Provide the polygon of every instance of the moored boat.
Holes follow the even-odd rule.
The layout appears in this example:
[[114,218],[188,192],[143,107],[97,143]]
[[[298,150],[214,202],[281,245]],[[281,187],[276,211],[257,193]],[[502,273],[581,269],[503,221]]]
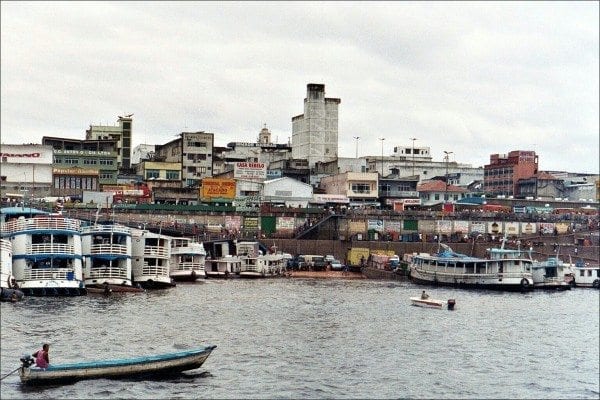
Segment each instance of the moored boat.
[[572,280],[569,275],[570,271],[568,265],[563,262],[556,256],[552,256],[543,261],[534,261],[532,265],[532,275],[534,288],[538,289],[555,290],[570,290]]
[[4,223],[2,227],[2,236],[11,240],[13,253],[12,260],[13,264],[12,270],[19,288],[25,295],[38,296],[75,296],[87,294],[83,279],[82,255],[80,229],[80,220],[66,218],[58,214],[38,214],[32,217],[19,216]]
[[584,287],[600,289],[600,265],[592,265],[579,261],[574,264],[567,264],[572,275],[572,285],[576,287]]
[[20,359],[22,364],[19,370],[20,379],[22,383],[28,385],[44,385],[60,383],[68,383],[86,379],[120,379],[146,377],[167,376],[199,368],[217,346],[211,345],[190,350],[163,354],[123,359],[90,361],[85,362],[62,364],[51,364],[46,370],[32,366],[34,360],[28,355]]
[[212,278],[230,278],[239,276],[241,271],[242,259],[239,257],[230,255],[226,255],[226,256],[215,259],[211,259],[206,261],[207,266],[205,270],[207,277]]
[[125,226],[117,224],[97,224],[82,228],[82,249],[84,260],[84,270],[85,284],[89,293],[92,288],[104,290],[107,286],[113,291],[143,291],[143,289],[134,287],[132,280],[132,250],[131,229]]
[[533,289],[532,260],[519,250],[500,248],[494,248],[488,249],[489,258],[478,258],[456,253],[446,245],[440,244],[443,250],[434,255],[423,253],[416,254],[411,257],[410,272],[410,279],[416,283],[458,287],[513,291],[528,291]]
[[206,278],[205,267],[206,252],[202,243],[196,242],[189,238],[179,238],[173,237],[171,240],[171,249],[170,276],[176,281],[193,281]]
[[165,235],[153,233],[146,230],[132,230],[132,277],[134,284],[138,284],[147,289],[159,289],[173,287],[175,284],[170,276],[170,263],[171,237]]

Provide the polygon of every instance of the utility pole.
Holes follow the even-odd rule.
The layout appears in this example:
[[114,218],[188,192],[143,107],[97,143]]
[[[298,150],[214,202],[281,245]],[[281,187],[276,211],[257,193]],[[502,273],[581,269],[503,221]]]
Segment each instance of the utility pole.
[[352,137],[355,139],[356,143],[356,151],[355,158],[358,159],[358,141],[360,138],[360,136],[354,136],[356,137]]
[[412,176],[416,175],[415,174],[415,148],[414,144],[416,139],[417,141],[417,138],[410,138],[411,141],[412,139]]
[[381,137],[383,138],[379,138],[379,139],[381,142],[381,177],[383,178],[384,174],[383,176],[384,171],[384,167],[383,162],[384,164],[383,157],[383,146],[385,138]]
[[454,153],[451,151],[444,151],[445,155],[446,166],[445,183],[445,188],[444,201],[444,205],[448,200],[448,171],[449,155]]

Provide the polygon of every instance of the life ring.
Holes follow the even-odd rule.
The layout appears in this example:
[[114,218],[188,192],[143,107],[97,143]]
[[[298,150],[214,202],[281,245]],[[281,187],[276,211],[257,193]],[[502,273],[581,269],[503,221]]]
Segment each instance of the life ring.
[[592,287],[595,288],[600,288],[600,279],[595,279],[593,282]]
[[522,288],[524,289],[528,289],[530,284],[528,280],[524,278],[523,278],[520,283]]

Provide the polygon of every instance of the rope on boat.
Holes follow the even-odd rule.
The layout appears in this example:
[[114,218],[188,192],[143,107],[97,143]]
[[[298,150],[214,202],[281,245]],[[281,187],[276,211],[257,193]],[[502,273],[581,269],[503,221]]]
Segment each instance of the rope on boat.
[[11,375],[20,369],[21,368],[20,366],[18,367],[14,370],[7,374],[1,377],[0,380],[2,380],[7,377]]

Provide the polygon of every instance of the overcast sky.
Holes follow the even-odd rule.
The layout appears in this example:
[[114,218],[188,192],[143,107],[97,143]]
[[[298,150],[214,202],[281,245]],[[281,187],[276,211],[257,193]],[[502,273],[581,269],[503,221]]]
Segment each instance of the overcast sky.
[[90,124],[116,124],[117,115],[133,113],[133,143],[164,144],[183,131],[203,131],[215,133],[215,144],[222,146],[232,141],[254,142],[265,123],[280,144],[291,140],[291,118],[302,113],[307,83],[324,83],[327,97],[341,98],[339,113],[339,156],[355,157],[355,137],[360,135],[358,155],[382,155],[391,155],[394,146],[410,146],[414,136],[416,146],[429,146],[434,160],[441,161],[445,151],[452,151],[451,160],[481,166],[488,163],[490,154],[532,149],[538,152],[541,170],[599,173],[599,2],[434,2],[214,2],[82,2],[1,2],[1,139],[3,143],[40,143],[43,135],[83,139]]

